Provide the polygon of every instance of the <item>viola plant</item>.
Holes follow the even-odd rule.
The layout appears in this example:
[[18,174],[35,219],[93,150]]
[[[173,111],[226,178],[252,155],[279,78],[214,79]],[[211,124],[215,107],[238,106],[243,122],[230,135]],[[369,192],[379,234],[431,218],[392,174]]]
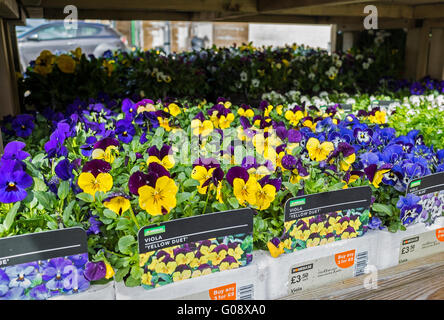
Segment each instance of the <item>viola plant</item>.
[[[103,273],[98,264],[107,266],[105,274],[130,286],[146,285],[153,286],[164,278],[174,281],[173,273],[161,272],[147,274],[146,263],[141,266],[137,240],[138,231],[143,227],[175,219],[242,208],[252,208],[254,212],[253,248],[268,250],[268,243],[288,232],[302,232],[297,248],[323,244],[330,241],[358,236],[366,228],[367,220],[369,228],[386,228],[394,232],[426,217],[414,213],[417,202],[404,199],[407,184],[413,179],[444,170],[444,152],[426,144],[422,133],[415,129],[401,135],[386,123],[390,119],[391,113],[380,106],[345,112],[338,104],[321,106],[310,102],[273,104],[266,100],[254,105],[237,105],[222,97],[214,103],[201,100],[173,99],[154,100],[138,97],[112,98],[105,95],[98,99],[77,99],[68,105],[65,112],[35,112],[30,117],[10,118],[4,130],[6,146],[0,165],[4,173],[1,179],[0,235],[5,236],[78,226],[87,230],[90,262],[96,264],[97,276]],[[374,200],[370,213],[342,213],[338,221],[332,223],[336,217],[334,212],[326,219],[331,221],[306,220],[306,229],[297,231],[284,225],[283,204],[291,197],[369,185],[373,191]],[[176,279],[190,276],[198,270],[182,267],[177,270]],[[296,241],[282,240],[291,251],[296,248]],[[223,268],[240,262],[227,262]],[[176,254],[169,254],[177,265]],[[159,258],[155,253],[149,259]]]

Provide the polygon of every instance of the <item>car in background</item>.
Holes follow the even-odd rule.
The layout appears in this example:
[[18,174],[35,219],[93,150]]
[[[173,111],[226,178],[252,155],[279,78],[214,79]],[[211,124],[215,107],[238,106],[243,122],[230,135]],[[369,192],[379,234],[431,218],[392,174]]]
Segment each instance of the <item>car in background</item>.
[[109,26],[97,23],[77,22],[77,28],[65,28],[65,24],[62,20],[61,22],[53,22],[42,24],[17,36],[21,66],[24,71],[31,61],[35,60],[43,50],[48,50],[54,53],[61,53],[70,51],[80,47],[86,55],[92,54],[97,57],[101,56],[105,52],[109,50],[128,50],[126,38],[117,31]]
[[40,25],[48,22],[48,20],[44,19],[26,19],[26,24],[22,26],[23,25],[16,25],[15,29],[16,31],[17,37],[18,37],[22,34]]

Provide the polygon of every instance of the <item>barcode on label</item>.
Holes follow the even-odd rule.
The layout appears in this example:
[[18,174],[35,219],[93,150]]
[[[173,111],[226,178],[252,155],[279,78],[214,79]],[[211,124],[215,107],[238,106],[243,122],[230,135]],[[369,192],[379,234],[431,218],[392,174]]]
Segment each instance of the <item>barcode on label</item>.
[[254,290],[254,285],[252,284],[244,286],[240,287],[239,286],[238,293],[239,300],[253,300]]
[[368,251],[364,251],[357,254],[357,256],[355,268],[355,276],[359,276],[365,274],[365,268],[367,267],[368,261]]

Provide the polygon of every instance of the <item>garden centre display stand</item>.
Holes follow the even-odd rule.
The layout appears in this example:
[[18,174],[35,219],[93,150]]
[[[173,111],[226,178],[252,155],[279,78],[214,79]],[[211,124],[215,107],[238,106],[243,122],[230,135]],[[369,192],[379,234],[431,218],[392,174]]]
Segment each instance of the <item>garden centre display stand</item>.
[[376,265],[377,269],[383,269],[395,266],[408,260],[410,261],[416,259],[432,254],[440,250],[443,251],[444,242],[441,240],[440,249],[436,246],[440,241],[436,239],[436,230],[444,227],[444,217],[438,217],[433,225],[427,226],[423,223],[419,223],[408,226],[406,231],[399,231],[394,233],[384,230],[378,232],[378,261]]
[[173,299],[208,300],[236,300],[265,299],[265,280],[267,275],[265,273],[266,267],[264,264],[267,260],[260,258],[264,256],[258,252],[254,252],[253,256],[253,260],[250,265],[236,269],[217,272],[211,274],[184,280],[148,290],[141,286],[135,287],[126,287],[122,281],[115,284],[116,294],[116,300],[169,300]]
[[91,285],[89,289],[83,292],[77,294],[67,295],[61,295],[48,300],[115,300],[115,281],[111,281],[103,285]]
[[377,260],[377,232],[373,231],[368,231],[364,236],[351,239],[337,241],[329,244],[308,248],[288,254],[283,254],[277,258],[273,258],[267,252],[266,261],[267,269],[266,273],[265,298],[269,300],[281,298],[290,294],[307,290],[333,282],[349,278],[363,274],[367,265],[374,265]]

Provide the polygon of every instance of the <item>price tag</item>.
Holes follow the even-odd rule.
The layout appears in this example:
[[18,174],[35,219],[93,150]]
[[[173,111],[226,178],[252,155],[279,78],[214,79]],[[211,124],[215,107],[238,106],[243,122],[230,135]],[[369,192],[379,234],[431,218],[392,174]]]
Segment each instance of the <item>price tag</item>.
[[402,240],[400,246],[399,259],[399,263],[403,263],[417,259],[444,251],[444,227],[439,229],[433,230],[422,233],[415,236],[409,237]]
[[139,265],[145,269],[142,278],[142,286],[146,289],[152,289],[156,287],[183,280],[210,274],[214,272],[244,267],[252,261],[253,241],[253,211],[249,208],[234,210],[174,220],[141,228],[138,233],[139,255]]
[[418,220],[427,224],[433,224],[437,218],[443,216],[444,206],[444,172],[440,172],[434,174],[428,175],[412,181],[408,184],[406,194],[410,193],[420,197],[420,201],[417,204],[421,206],[422,210],[419,214]]
[[284,244],[283,252],[287,253],[336,241],[358,237],[363,235],[369,218],[369,209],[371,202],[371,187],[365,186],[307,195],[291,198],[286,202],[284,210],[284,220],[285,232],[281,239]]
[[329,256],[299,264],[292,266],[290,269],[288,281],[288,294],[294,294],[299,293],[305,290],[318,287],[329,283],[342,280],[363,274],[368,262],[368,251],[356,253],[356,250],[350,250],[348,251],[342,252]]
[[[89,281],[83,276],[88,257],[86,230],[76,227],[8,237],[0,239],[0,274],[2,289],[0,293],[0,299],[11,300],[43,300],[58,295],[79,293],[89,288]],[[61,274],[57,275],[54,270],[60,270]]]

